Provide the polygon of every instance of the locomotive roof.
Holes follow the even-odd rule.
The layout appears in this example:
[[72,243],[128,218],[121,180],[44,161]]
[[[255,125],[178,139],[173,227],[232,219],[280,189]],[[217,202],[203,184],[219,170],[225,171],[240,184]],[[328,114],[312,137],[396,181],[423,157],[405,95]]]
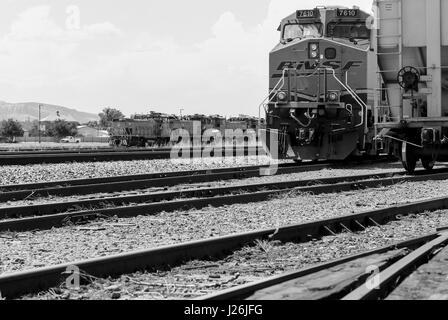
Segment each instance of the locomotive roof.
[[[325,18],[325,12],[330,11],[334,12],[338,9],[345,10],[358,10],[359,14],[355,17],[337,17],[336,12],[332,18],[333,19],[339,19],[342,21],[346,20],[350,20],[357,19],[355,20],[367,19],[370,15],[362,10],[356,6],[349,8],[345,6],[320,6],[310,9],[300,9],[286,17],[281,21],[278,31],[281,31],[282,26],[289,23],[296,23],[300,22],[307,23],[320,22],[324,22],[322,18]],[[311,17],[299,17],[299,13],[304,11],[309,11],[318,12],[318,14]]]

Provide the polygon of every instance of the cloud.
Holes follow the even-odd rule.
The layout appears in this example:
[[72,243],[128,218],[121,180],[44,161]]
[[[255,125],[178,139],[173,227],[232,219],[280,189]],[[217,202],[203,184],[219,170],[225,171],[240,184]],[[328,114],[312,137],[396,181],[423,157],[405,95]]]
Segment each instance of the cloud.
[[[175,113],[181,108],[190,113],[222,114],[227,115],[243,113],[258,115],[258,105],[267,94],[269,52],[279,40],[277,27],[281,19],[300,8],[295,0],[272,0],[265,19],[257,25],[248,27],[238,20],[232,11],[224,12],[211,27],[212,37],[191,45],[180,45],[176,35],[162,37],[143,30],[138,33],[127,34],[110,22],[100,22],[71,29],[57,23],[52,19],[50,6],[33,7],[20,14],[13,23],[9,32],[0,42],[0,90],[12,92],[21,100],[27,99],[47,101],[79,107],[87,106],[83,111],[94,111],[101,106],[110,105],[121,107],[126,114],[147,111],[148,107],[164,112]],[[308,0],[305,8],[312,7],[323,1]],[[326,0],[326,4],[337,3],[351,3],[347,0]]]
[[10,33],[6,35],[6,40],[11,41],[27,41],[31,40],[36,41],[46,40],[60,38],[64,31],[52,21],[49,18],[51,8],[48,6],[37,6],[29,9],[19,14],[18,18],[12,23]]
[[[267,45],[259,26],[251,29],[245,29],[232,12],[224,12],[212,27],[213,36],[206,40],[187,47],[178,45],[174,39],[166,39],[156,38],[147,34],[141,34],[128,49],[114,57],[110,57],[109,64],[115,71],[122,70],[121,76],[129,86],[132,82],[131,94],[128,94],[128,101],[123,101],[124,106],[135,105],[139,103],[136,97],[140,97],[141,111],[149,105],[156,109],[173,113],[178,111],[181,107],[191,113],[224,114],[228,115],[242,113],[256,114],[258,105],[266,94],[268,49],[273,43]],[[107,77],[107,70],[103,72],[99,77]]]
[[47,5],[43,5],[30,8],[19,14],[17,19],[13,21],[10,32],[6,36],[6,40],[11,41],[55,41],[76,42],[101,36],[123,36],[123,32],[110,22],[97,23],[76,28],[63,27],[56,24],[51,17],[51,7]]
[[98,23],[90,25],[83,27],[82,31],[85,35],[94,38],[92,37],[105,36],[122,36],[124,35],[122,31],[117,27],[111,23],[109,22],[101,22],[103,23]]
[[[258,106],[268,93],[268,73],[269,53],[279,40],[279,35],[277,28],[281,19],[298,9],[314,7],[322,1],[308,0],[305,6],[298,6],[297,0],[272,0],[265,19],[258,25],[245,28],[242,22],[230,11],[223,13],[212,27],[212,37],[194,45],[190,48],[178,47],[172,39],[166,40],[147,37],[145,46],[150,46],[152,41],[158,43],[157,48],[153,46],[151,52],[143,53],[137,57],[129,58],[131,69],[130,77],[134,79],[136,83],[144,84],[146,91],[152,93],[145,96],[153,105],[176,112],[179,105],[183,105],[190,112],[232,114],[244,113],[249,114],[258,114]],[[352,1],[344,0],[327,0],[328,5],[339,3],[347,6],[352,5]],[[363,1],[363,8],[370,6],[370,0]],[[144,75],[143,70],[148,71]]]
[[[108,37],[115,38],[123,36],[121,30],[109,22],[105,22],[82,26],[78,29],[72,29],[57,24],[51,17],[51,7],[45,5],[30,8],[19,14],[12,24],[10,30],[0,41],[0,71],[3,76],[0,80],[2,84],[14,87],[18,90],[25,90],[31,88],[58,86],[68,84],[86,73],[90,68],[89,61],[81,58],[80,54],[86,41]],[[95,64],[95,60],[90,63]]]

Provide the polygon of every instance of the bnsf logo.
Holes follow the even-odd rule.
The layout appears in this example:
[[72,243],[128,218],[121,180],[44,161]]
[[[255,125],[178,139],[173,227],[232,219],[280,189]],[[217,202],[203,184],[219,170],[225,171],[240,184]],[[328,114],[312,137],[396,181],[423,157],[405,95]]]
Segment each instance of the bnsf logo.
[[[295,62],[289,61],[281,62],[277,70],[284,70],[285,68],[301,70],[303,69],[307,70],[311,70],[315,69],[318,65],[315,61],[303,61]],[[343,67],[341,61],[327,61],[320,64],[324,67],[335,69],[340,69],[342,66],[342,70],[348,70],[354,67],[358,67],[362,66],[362,61],[348,61]]]

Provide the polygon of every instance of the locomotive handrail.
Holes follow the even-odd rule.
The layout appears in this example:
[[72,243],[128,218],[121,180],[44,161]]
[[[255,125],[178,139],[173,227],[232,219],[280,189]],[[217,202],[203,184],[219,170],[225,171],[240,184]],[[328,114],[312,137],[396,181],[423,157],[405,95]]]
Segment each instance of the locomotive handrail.
[[331,68],[323,68],[326,70],[331,72],[333,76],[339,84],[343,86],[355,100],[355,101],[359,103],[361,107],[362,116],[361,117],[361,123],[355,126],[355,128],[362,127],[360,126],[364,125],[364,120],[365,114],[367,111],[367,106],[355,92],[349,86],[345,84],[336,77],[335,70]]
[[[263,107],[265,111],[266,114],[267,112],[267,111],[265,107],[268,104],[272,102],[272,101],[276,96],[276,94],[279,90],[279,88],[283,88],[285,82],[286,72],[290,69],[288,68],[284,68],[282,72],[282,76],[281,78],[274,87],[269,93],[267,97],[263,100],[259,106],[259,125],[261,125],[261,107]],[[273,96],[272,93],[275,93]],[[278,85],[282,84],[281,85],[281,86]]]
[[[340,79],[338,79],[335,73],[335,70],[331,68],[322,68],[326,70],[331,72],[333,76],[339,84],[345,88],[353,98],[361,107],[361,122],[354,127],[356,128],[360,127],[364,125],[364,121],[365,115],[367,111],[367,106],[361,99],[348,84],[344,84]],[[285,82],[286,72],[289,71],[289,67],[282,70],[282,76],[275,86],[269,93],[267,97],[263,100],[259,106],[259,125],[261,122],[261,108],[262,106],[267,114],[267,111],[265,106],[273,101],[276,96],[276,93],[284,86]],[[316,68],[315,72],[321,68],[317,68]]]
[[313,119],[314,118],[308,117],[307,116],[308,120],[308,123],[306,125],[301,122],[294,114],[294,112],[291,112],[295,109],[291,109],[290,112],[290,117],[294,119],[297,123],[303,127],[308,128],[310,126]]

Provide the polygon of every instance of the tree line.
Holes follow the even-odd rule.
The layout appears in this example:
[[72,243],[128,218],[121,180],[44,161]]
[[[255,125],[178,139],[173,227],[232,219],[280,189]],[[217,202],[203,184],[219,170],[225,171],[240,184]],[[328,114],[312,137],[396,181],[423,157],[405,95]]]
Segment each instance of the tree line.
[[[80,124],[77,122],[69,122],[63,119],[59,119],[52,122],[45,122],[45,129],[40,131],[40,135],[43,137],[49,137],[62,138],[68,136],[76,136],[78,132],[77,128]],[[99,121],[92,121],[86,124],[92,128],[103,129],[110,127],[112,121],[116,119],[120,119],[124,118],[124,114],[118,109],[107,107],[99,114]],[[25,131],[21,122],[13,119],[9,119],[1,121],[0,131],[0,135],[5,138],[10,142],[14,141],[14,137],[23,137]],[[32,127],[29,131],[29,136],[34,137],[39,136],[39,122],[35,120]]]
[[[67,136],[77,136],[77,127],[80,123],[72,122],[68,122],[62,119],[52,122],[47,122],[45,125],[45,130],[41,130],[40,135],[43,137],[52,137],[61,138]],[[24,133],[23,125],[19,121],[12,119],[3,120],[1,124],[0,134],[8,140],[6,141],[13,141],[15,137],[23,137]],[[37,121],[29,132],[29,136],[34,137],[39,136],[39,124]]]

